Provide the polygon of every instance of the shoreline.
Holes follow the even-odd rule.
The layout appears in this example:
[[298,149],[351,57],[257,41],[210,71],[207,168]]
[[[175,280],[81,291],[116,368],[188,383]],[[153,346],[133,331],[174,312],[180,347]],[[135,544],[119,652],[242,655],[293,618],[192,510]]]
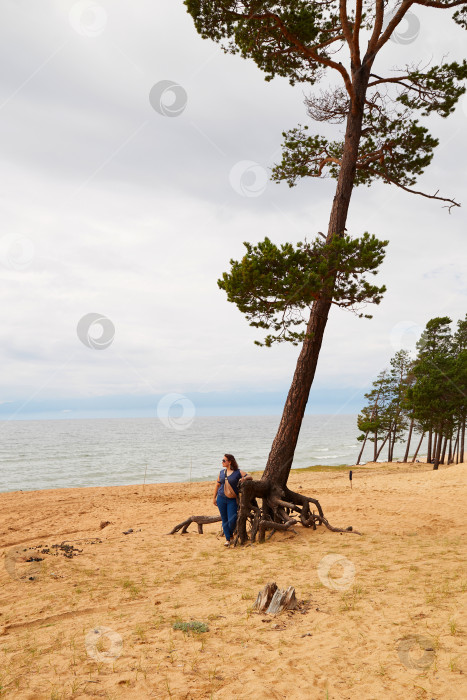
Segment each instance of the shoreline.
[[[292,468],[290,473],[332,473],[364,470],[382,467],[395,468],[404,466],[409,469],[418,465],[426,465],[426,457],[423,457],[415,463],[393,461],[392,463],[386,462],[369,462],[357,465],[314,465],[307,467]],[[217,476],[213,475],[212,477],[201,478],[189,480],[179,481],[148,482],[145,484],[135,482],[128,484],[122,484],[83,486],[62,486],[53,488],[35,489],[19,489],[8,491],[0,491],[0,497],[5,494],[24,493],[32,493],[36,492],[49,491],[53,492],[61,490],[115,488],[137,487],[182,484],[200,484],[214,482]],[[251,471],[250,473],[259,479],[262,475],[262,471]],[[439,464],[439,471],[453,465],[443,465]]]

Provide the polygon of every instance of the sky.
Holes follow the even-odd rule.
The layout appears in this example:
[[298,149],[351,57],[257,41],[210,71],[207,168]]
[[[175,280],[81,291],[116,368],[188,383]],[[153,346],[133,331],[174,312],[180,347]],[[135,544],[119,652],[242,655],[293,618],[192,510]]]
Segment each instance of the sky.
[[[243,241],[257,242],[267,236],[277,243],[311,238],[326,229],[336,181],[307,178],[294,188],[269,181],[270,168],[281,159],[281,132],[300,123],[336,139],[341,127],[311,123],[303,103],[310,89],[279,77],[268,83],[254,63],[228,54],[197,34],[181,0],[41,0],[3,0],[0,27],[0,169],[2,178],[0,248],[1,303],[0,342],[0,419],[154,415],[170,402],[202,414],[280,413],[300,349],[282,343],[269,349],[253,345],[259,335],[217,286],[217,280],[243,252]],[[377,280],[389,288],[370,321],[336,308],[331,311],[308,409],[316,413],[357,413],[365,391],[399,348],[411,349],[429,318],[446,314],[455,320],[465,316],[467,291],[465,276],[467,98],[463,97],[454,114],[447,120],[429,118],[431,133],[441,140],[432,164],[416,185],[425,191],[454,197],[464,205],[449,212],[439,204],[382,184],[354,190],[347,227],[355,237],[367,231],[391,242]],[[458,59],[465,55],[466,35],[445,13],[415,6],[410,18],[386,47],[378,68],[387,70],[413,60]]]

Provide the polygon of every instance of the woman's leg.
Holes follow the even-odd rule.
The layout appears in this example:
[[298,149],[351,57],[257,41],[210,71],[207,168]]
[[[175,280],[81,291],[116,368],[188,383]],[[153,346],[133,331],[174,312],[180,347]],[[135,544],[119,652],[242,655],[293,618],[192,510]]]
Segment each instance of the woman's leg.
[[227,502],[228,523],[229,531],[230,535],[229,538],[230,540],[236,527],[237,515],[237,500],[233,498],[231,499],[227,499],[228,503]]
[[229,515],[228,510],[230,498],[228,500],[225,496],[219,495],[217,497],[217,505],[221,516],[222,522],[223,531],[226,539],[226,541],[230,541],[231,533],[229,525]]

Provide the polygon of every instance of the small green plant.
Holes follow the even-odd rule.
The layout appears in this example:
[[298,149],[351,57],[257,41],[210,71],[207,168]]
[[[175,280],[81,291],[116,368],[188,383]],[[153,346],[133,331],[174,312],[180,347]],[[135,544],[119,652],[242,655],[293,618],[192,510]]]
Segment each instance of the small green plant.
[[354,585],[351,590],[344,593],[341,598],[342,602],[340,609],[341,613],[343,611],[355,610],[355,606],[358,601],[364,594],[363,590],[359,585]]
[[144,627],[140,625],[138,625],[135,629],[134,631],[135,635],[139,638],[142,643],[146,643],[146,631]]
[[383,676],[382,677],[387,675],[387,670],[385,666],[381,663],[379,663],[379,667],[376,671],[376,675],[381,676]]
[[457,631],[458,631],[457,622],[454,620],[450,620],[449,622],[449,626],[451,635],[456,635]]
[[139,593],[139,589],[136,585],[135,583],[128,579],[123,579],[122,584],[123,588],[125,589],[129,592],[131,597],[136,597]]
[[185,622],[179,621],[173,623],[172,628],[175,630],[181,630],[186,633],[191,633],[199,634],[204,633],[209,631],[209,626],[205,623],[199,621]]
[[85,685],[81,683],[81,682],[76,679],[77,680],[74,680],[71,686],[71,697],[72,697],[77,694],[80,690],[82,685]]

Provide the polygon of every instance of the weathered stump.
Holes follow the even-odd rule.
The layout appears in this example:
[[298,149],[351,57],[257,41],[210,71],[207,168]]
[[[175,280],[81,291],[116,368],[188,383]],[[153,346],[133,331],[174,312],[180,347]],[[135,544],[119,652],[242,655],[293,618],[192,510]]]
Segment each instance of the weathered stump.
[[298,608],[298,602],[295,595],[295,589],[291,586],[286,589],[278,589],[276,582],[270,582],[259,592],[256,600],[253,609],[266,614],[277,614],[284,610],[292,610]]

